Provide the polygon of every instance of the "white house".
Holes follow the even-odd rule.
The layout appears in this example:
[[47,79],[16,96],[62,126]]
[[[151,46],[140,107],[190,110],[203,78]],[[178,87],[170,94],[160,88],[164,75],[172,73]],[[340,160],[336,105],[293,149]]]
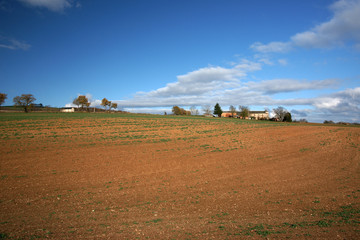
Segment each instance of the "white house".
[[59,110],[62,112],[75,112],[75,108],[73,107],[64,107]]

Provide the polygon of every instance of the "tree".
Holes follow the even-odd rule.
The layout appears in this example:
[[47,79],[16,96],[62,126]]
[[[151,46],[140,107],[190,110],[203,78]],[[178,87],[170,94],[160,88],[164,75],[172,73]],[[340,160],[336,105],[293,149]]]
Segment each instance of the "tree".
[[199,112],[196,107],[197,106],[191,106],[190,109],[191,115],[198,115],[199,113]]
[[239,108],[240,112],[240,117],[243,119],[245,119],[249,117],[249,112],[250,112],[248,107],[246,106],[241,106],[240,104]]
[[88,112],[89,110],[89,108],[91,104],[90,102],[86,102],[85,105]]
[[15,105],[15,106],[19,106],[23,107],[25,112],[28,113],[29,109],[34,101],[36,101],[36,98],[31,94],[21,94],[23,95],[14,97],[13,101]]
[[221,116],[223,112],[219,104],[220,103],[216,103],[216,105],[214,107],[214,112],[212,112],[216,115],[218,115],[218,117],[222,117]]
[[76,98],[73,100],[73,104],[77,106],[77,108],[79,108],[80,104],[79,100],[80,99]]
[[203,106],[202,107],[202,111],[203,111],[205,115],[210,115],[211,113],[211,106],[209,105],[205,105]]
[[1,109],[1,105],[5,102],[5,99],[7,99],[7,94],[3,93],[0,93],[0,107]]
[[111,101],[110,101],[105,98],[103,98],[101,103],[102,107],[103,105],[106,111],[107,106],[109,106],[109,110],[111,110]]
[[286,122],[292,122],[292,117],[290,112],[287,112],[284,117],[283,121]]
[[190,111],[186,111],[186,110],[177,106],[173,106],[172,111],[174,115],[191,115],[191,112]]
[[118,106],[117,103],[112,103],[111,106],[110,110],[112,107],[114,110],[117,109]]
[[[89,107],[90,105],[90,104],[87,97],[84,95],[79,95],[77,99],[76,98],[76,103],[77,101],[79,107],[80,105],[83,110],[84,108],[85,107]],[[75,101],[74,99],[74,101],[73,104]]]
[[187,115],[187,111],[185,109],[181,108],[180,107],[181,115]]
[[279,119],[279,121],[283,122],[286,114],[288,111],[284,108],[280,106],[277,108],[273,109],[274,113],[275,113],[275,117]]
[[234,106],[230,105],[229,110],[231,113],[233,118],[235,114],[236,116],[236,108]]
[[173,106],[172,111],[174,115],[181,115],[181,111],[180,107],[176,106]]

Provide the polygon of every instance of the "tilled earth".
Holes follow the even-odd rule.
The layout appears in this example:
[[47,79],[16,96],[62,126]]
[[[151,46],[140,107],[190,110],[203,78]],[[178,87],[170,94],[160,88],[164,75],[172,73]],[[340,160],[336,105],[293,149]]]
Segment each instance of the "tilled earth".
[[287,124],[231,119],[217,119],[138,116],[127,115],[121,117],[101,115],[96,117],[64,117],[2,120],[0,127],[0,184],[0,232],[2,238],[19,239],[47,238],[54,239],[236,239],[256,238],[283,239],[360,239],[360,128],[356,127],[301,124]]

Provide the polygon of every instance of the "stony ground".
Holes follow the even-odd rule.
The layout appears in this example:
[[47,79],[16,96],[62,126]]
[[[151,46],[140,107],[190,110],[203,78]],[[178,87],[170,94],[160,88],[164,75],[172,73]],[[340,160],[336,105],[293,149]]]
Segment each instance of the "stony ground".
[[193,117],[171,117],[106,114],[33,114],[0,114],[0,238],[17,239],[49,238],[54,239],[255,239],[259,238],[280,239],[360,239],[360,127],[328,126],[312,124],[287,124],[267,122]]

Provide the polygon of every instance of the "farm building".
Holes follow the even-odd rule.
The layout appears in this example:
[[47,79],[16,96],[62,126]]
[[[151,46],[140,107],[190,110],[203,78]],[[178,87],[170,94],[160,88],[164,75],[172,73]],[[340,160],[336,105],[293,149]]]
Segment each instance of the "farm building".
[[63,109],[62,107],[60,111],[63,112],[75,112],[75,108],[73,107],[63,107]]
[[266,109],[265,111],[250,111],[249,114],[249,118],[258,120],[261,119],[267,119],[265,120],[269,119],[269,113]]
[[[266,110],[262,111],[249,111],[249,115],[248,119],[257,119],[255,120],[264,119],[269,119],[269,112]],[[224,111],[221,116],[222,117],[236,117],[240,116],[240,112],[235,112],[234,114],[229,111]]]
[[239,114],[239,112],[235,112],[234,115],[232,112],[228,111],[223,111],[223,114],[222,112],[221,117],[237,117]]

